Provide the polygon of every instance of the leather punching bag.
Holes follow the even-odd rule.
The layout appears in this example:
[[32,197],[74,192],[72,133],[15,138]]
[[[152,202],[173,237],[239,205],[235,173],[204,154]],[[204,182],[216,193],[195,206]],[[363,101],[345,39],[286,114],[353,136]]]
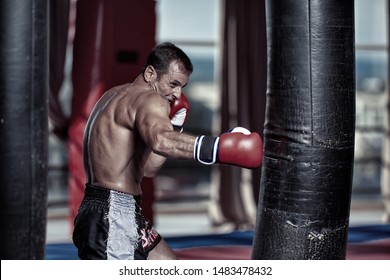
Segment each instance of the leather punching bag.
[[0,259],[43,259],[45,252],[47,201],[47,152],[48,130],[47,105],[48,83],[48,0],[34,0],[24,1],[0,1],[0,144],[0,176],[1,180],[0,211]]
[[346,251],[352,181],[354,150],[355,110],[354,14],[354,0],[267,0],[266,6],[268,57],[268,74],[266,116],[264,131],[264,157],[257,217],[252,256],[253,259],[345,259]]

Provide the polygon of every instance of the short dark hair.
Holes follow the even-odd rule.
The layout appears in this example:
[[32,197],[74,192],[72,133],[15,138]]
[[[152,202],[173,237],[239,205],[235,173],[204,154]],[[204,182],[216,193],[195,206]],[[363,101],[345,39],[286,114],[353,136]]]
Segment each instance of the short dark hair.
[[189,57],[185,54],[183,50],[182,50],[171,42],[165,42],[155,46],[149,55],[144,66],[141,71],[143,74],[146,68],[146,67],[150,65],[154,67],[156,71],[159,76],[168,73],[168,69],[172,61],[177,61],[183,65],[185,70],[189,76],[193,71],[193,66],[191,61]]

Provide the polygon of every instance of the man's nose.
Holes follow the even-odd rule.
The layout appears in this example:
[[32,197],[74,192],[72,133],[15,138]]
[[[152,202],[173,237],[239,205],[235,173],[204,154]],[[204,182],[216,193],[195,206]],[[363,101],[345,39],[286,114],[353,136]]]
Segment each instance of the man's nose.
[[179,99],[181,95],[181,88],[177,90],[174,90],[173,95],[176,99]]

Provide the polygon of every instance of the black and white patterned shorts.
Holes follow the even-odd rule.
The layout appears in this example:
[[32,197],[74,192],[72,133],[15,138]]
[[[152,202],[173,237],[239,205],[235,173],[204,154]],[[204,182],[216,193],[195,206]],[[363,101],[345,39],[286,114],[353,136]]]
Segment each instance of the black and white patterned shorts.
[[73,241],[78,250],[78,254],[81,259],[139,259],[143,260],[147,259],[148,253],[161,241],[161,237],[156,231],[144,218],[141,213],[140,202],[140,196],[135,196],[121,192],[98,187],[88,184],[87,183],[84,197],[74,222]]

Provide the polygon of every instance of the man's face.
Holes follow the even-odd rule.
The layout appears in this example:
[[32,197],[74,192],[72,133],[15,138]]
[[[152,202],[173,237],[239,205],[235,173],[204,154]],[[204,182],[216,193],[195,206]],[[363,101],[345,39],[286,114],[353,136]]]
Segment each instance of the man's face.
[[182,90],[187,84],[189,80],[189,76],[183,69],[180,64],[176,62],[172,62],[168,69],[168,73],[162,75],[155,80],[153,86],[157,91],[161,95],[168,99],[169,102],[171,102],[175,99],[177,99],[180,97]]

